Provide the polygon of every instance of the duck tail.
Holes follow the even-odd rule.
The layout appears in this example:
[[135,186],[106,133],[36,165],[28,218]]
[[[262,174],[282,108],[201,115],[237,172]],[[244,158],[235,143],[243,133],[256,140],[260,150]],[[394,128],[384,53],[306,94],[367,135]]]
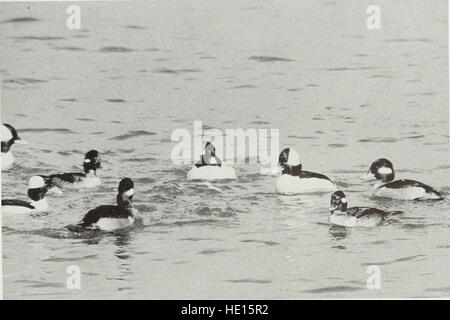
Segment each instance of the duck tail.
[[444,200],[445,198],[442,194],[436,191],[435,192],[436,196],[437,194],[438,199],[436,200]]

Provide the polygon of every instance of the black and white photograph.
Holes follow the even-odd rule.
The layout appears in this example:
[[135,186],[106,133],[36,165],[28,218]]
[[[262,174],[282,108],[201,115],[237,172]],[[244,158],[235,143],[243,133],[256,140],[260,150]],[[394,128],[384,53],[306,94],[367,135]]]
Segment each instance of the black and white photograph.
[[[0,1],[1,190],[1,298],[5,300],[178,300],[195,301],[178,310],[176,314],[210,317],[228,315],[229,308],[196,306],[195,300],[263,300],[450,299],[449,39],[448,0],[150,0],[144,1]],[[235,314],[276,316],[262,303],[231,310]]]

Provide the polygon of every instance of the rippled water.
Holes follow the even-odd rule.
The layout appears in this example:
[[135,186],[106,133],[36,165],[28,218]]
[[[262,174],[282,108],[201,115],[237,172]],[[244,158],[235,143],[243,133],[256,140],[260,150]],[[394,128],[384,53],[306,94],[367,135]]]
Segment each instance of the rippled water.
[[[387,156],[395,165],[397,176],[421,180],[448,195],[450,190],[448,154],[448,60],[447,5],[445,1],[378,1],[382,11],[382,30],[375,31],[366,29],[368,1],[292,1],[281,4],[271,1],[202,1],[201,5],[192,2],[158,1],[151,3],[81,3],[82,29],[76,32],[66,29],[66,3],[0,3],[0,71],[2,82],[2,122],[13,124],[30,145],[13,147],[17,166],[1,175],[3,198],[26,197],[26,185],[30,175],[80,170],[84,153],[93,147],[103,153],[102,186],[93,190],[48,196],[51,210],[45,215],[3,217],[3,281],[5,298],[248,298],[449,297],[449,200],[425,203],[382,200],[370,197],[371,185],[359,180],[374,159]],[[280,147],[291,146],[299,152],[304,169],[328,174],[346,192],[350,205],[366,205],[406,211],[388,225],[364,229],[339,228],[328,225],[329,194],[302,196],[279,196],[274,193],[273,177],[260,175],[258,165],[235,165],[239,177],[235,182],[206,183],[185,181],[189,166],[174,166],[170,160],[172,130],[179,128],[193,129],[193,120],[201,120],[207,128],[280,128]],[[143,214],[143,226],[124,234],[89,234],[80,238],[63,229],[65,225],[78,221],[90,207],[114,202],[118,180],[127,175],[135,180],[137,209]],[[66,289],[67,266],[78,265],[82,273],[82,290]],[[382,274],[381,290],[367,290],[366,282],[369,265],[379,265]]]

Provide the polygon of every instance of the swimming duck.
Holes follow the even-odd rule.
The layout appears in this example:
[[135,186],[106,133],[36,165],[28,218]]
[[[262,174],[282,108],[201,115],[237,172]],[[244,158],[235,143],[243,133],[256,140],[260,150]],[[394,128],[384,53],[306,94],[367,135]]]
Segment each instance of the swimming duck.
[[431,187],[421,182],[406,179],[394,180],[395,175],[392,163],[387,158],[381,158],[374,161],[371,165],[367,173],[363,178],[366,180],[375,178],[377,182],[374,187],[374,195],[382,197],[400,200],[441,200],[445,198],[437,191]]
[[310,193],[313,192],[327,192],[336,190],[336,187],[332,181],[326,176],[322,174],[303,170],[297,152],[291,148],[286,148],[279,154],[279,165],[282,169],[281,176],[276,179],[276,192],[283,194]]
[[101,184],[101,179],[97,175],[97,171],[101,166],[101,156],[97,150],[91,150],[86,153],[83,163],[84,172],[60,173],[46,176],[42,176],[46,181],[48,185],[52,186],[61,187],[69,185],[76,187],[86,188],[90,188],[95,187]]
[[232,179],[236,179],[236,173],[234,169],[230,166],[225,165],[220,158],[216,156],[215,146],[211,143],[207,142],[205,146],[205,152],[191,170],[188,171],[187,175],[187,179],[194,180],[211,180]]
[[87,212],[83,219],[76,225],[70,225],[66,227],[71,231],[80,232],[87,229],[95,229],[105,231],[114,231],[126,228],[131,226],[134,224],[137,212],[133,205],[134,187],[134,182],[129,178],[125,178],[120,181],[118,188],[118,193],[116,197],[116,205],[102,205]]
[[28,142],[20,138],[15,128],[8,124],[1,124],[1,160],[2,170],[6,170],[12,167],[14,161],[14,157],[10,149],[14,143],[19,144],[28,144]]
[[46,212],[49,206],[45,197],[49,189],[49,187],[45,182],[43,178],[39,176],[34,176],[30,178],[28,186],[28,196],[30,199],[30,201],[3,199],[1,201],[1,208],[2,214],[14,214],[25,213]]
[[402,211],[384,211],[379,209],[368,207],[353,207],[349,208],[345,194],[340,190],[335,192],[331,195],[330,216],[329,220],[331,224],[349,227],[356,227],[360,226],[367,227],[372,227],[381,224],[389,217],[393,215],[402,213]]

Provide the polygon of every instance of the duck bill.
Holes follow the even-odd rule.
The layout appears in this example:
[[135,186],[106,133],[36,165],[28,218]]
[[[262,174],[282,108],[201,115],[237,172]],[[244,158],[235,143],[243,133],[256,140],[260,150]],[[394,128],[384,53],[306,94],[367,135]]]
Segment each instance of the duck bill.
[[369,171],[366,174],[366,175],[359,177],[363,180],[371,180],[375,179],[375,178],[374,174]]

